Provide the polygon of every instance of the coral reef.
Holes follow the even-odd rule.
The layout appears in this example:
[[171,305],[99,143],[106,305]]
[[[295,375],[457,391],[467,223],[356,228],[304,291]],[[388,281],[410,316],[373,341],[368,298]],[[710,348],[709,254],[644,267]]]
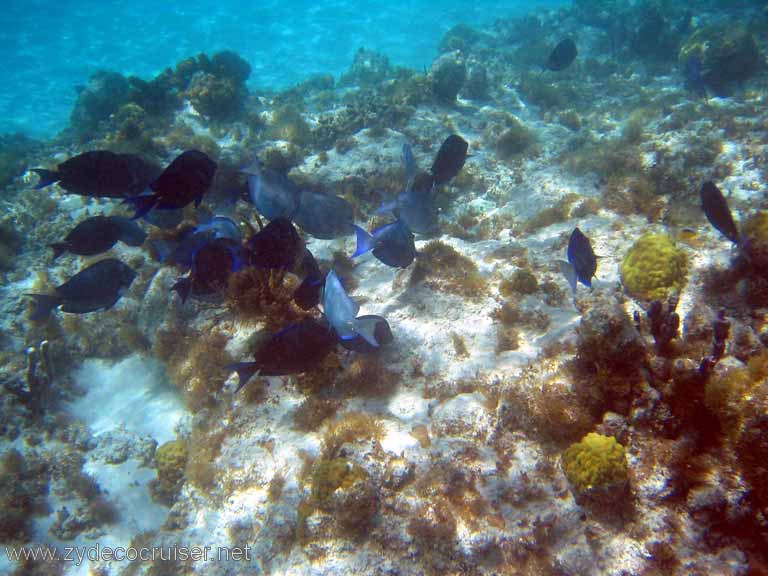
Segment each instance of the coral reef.
[[649,300],[657,300],[666,298],[670,293],[679,292],[683,289],[687,280],[687,256],[674,242],[668,235],[648,233],[636,240],[623,259],[620,268],[623,285],[627,292],[634,297]]
[[420,252],[411,276],[411,285],[417,285],[422,283],[433,289],[466,297],[479,297],[485,294],[487,290],[486,282],[479,273],[476,265],[473,261],[459,253],[456,249],[438,240],[432,240]]
[[155,465],[157,473],[157,481],[150,484],[150,490],[153,498],[159,502],[171,506],[176,499],[185,479],[185,472],[188,456],[187,442],[177,439],[165,443],[158,447],[155,456]]
[[585,436],[581,441],[570,446],[562,455],[562,468],[577,498],[608,504],[623,499],[628,485],[628,468],[624,447],[614,438],[591,432]]
[[446,102],[453,102],[464,84],[467,74],[467,68],[460,52],[454,51],[440,55],[432,64],[429,74],[432,86],[432,90],[437,97]]

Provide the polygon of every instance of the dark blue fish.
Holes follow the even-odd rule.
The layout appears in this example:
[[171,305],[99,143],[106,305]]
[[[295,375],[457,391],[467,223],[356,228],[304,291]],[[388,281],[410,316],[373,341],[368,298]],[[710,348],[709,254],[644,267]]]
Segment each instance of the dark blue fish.
[[437,210],[434,200],[434,181],[432,175],[427,173],[418,174],[418,169],[409,146],[407,142],[403,146],[402,162],[406,179],[405,190],[399,194],[394,201],[384,203],[377,209],[376,214],[380,215],[390,212],[405,223],[412,232],[427,234],[434,232],[437,228]]
[[740,240],[738,229],[734,221],[726,199],[720,190],[713,182],[708,181],[703,184],[700,193],[701,205],[705,215],[711,225],[727,238],[733,242],[738,244]]
[[204,153],[196,150],[188,150],[176,157],[154,182],[150,184],[151,193],[125,199],[125,202],[133,204],[137,210],[134,219],[141,217],[152,209],[165,210],[178,210],[194,202],[196,207],[200,205],[203,196],[209,189],[214,177],[218,165]]
[[[366,331],[372,332],[376,341],[381,345],[387,345],[393,341],[393,336],[388,322],[382,317],[374,315],[362,315],[356,319],[362,324],[373,324],[373,328],[366,328]],[[361,336],[348,340],[340,340],[341,345],[348,350],[364,354],[378,351],[381,348],[373,346]]]
[[226,287],[231,274],[242,268],[245,262],[245,257],[239,244],[229,239],[215,239],[207,242],[194,253],[190,273],[185,277],[178,279],[171,290],[178,292],[183,304],[190,295],[202,300],[220,295]]
[[304,243],[290,220],[281,217],[271,221],[260,231],[252,236],[246,243],[250,264],[256,267],[262,268],[287,270],[292,268],[299,258],[304,257]]
[[153,210],[139,217],[144,221],[156,227],[163,229],[172,229],[177,227],[184,219],[183,210],[179,209],[180,210]]
[[256,351],[254,361],[231,364],[228,368],[237,372],[239,378],[238,391],[247,383],[254,374],[273,376],[299,374],[316,368],[336,346],[336,339],[326,322],[314,319],[306,319],[298,323],[290,325],[268,336]]
[[247,176],[250,199],[260,214],[269,220],[281,217],[291,218],[298,207],[300,191],[298,187],[284,175],[272,169],[263,169],[257,159],[251,166],[242,170]]
[[566,38],[559,42],[550,54],[545,64],[546,68],[552,71],[562,71],[569,67],[573,62],[577,55],[577,49],[576,45],[572,39]]
[[137,155],[131,154],[120,154],[120,156],[127,165],[132,178],[132,181],[125,195],[130,197],[144,193],[148,188],[162,173],[163,169],[158,165],[148,161]]
[[95,263],[79,272],[63,284],[54,289],[54,294],[47,295],[41,294],[25,294],[35,299],[35,305],[30,318],[36,322],[46,320],[52,310],[59,308],[63,311],[77,314],[110,309],[130,286],[136,275],[135,271],[117,259],[106,259]]
[[446,139],[441,146],[430,169],[434,180],[434,184],[438,186],[446,183],[456,176],[463,166],[467,157],[468,144],[464,139],[457,135],[453,134]]
[[348,235],[353,232],[354,219],[352,206],[343,198],[305,189],[300,192],[299,205],[293,216],[293,221],[308,234],[318,239],[332,239]]
[[406,190],[410,189],[416,176],[418,169],[412,150],[408,142],[403,144],[401,161],[403,166],[406,185]]
[[685,63],[684,72],[685,87],[699,96],[706,96],[706,84],[702,76],[702,65],[699,56],[693,54],[688,57]]
[[597,260],[589,240],[578,228],[575,228],[570,237],[567,252],[568,261],[558,261],[561,271],[568,280],[575,298],[577,281],[592,289],[591,279],[595,275],[597,264]]
[[58,165],[56,170],[32,169],[40,178],[37,189],[45,187],[57,181],[60,187],[71,193],[85,196],[122,198],[127,196],[142,185],[136,181],[139,175],[134,174],[137,165],[135,156],[117,154],[107,150],[97,150],[84,153],[71,158]]
[[241,231],[235,222],[230,218],[222,216],[213,216],[211,219],[198,225],[193,228],[193,234],[202,234],[209,233],[211,239],[225,238],[239,242],[241,239]]
[[360,227],[355,226],[357,242],[357,247],[352,257],[356,257],[369,251],[380,261],[389,266],[399,268],[405,268],[413,262],[416,253],[413,234],[406,224],[400,219],[377,228],[370,234]]
[[325,279],[325,275],[321,270],[316,260],[310,251],[305,248],[303,257],[297,268],[293,271],[303,280],[294,292],[293,299],[298,306],[304,310],[310,310],[319,304],[322,290]]
[[55,261],[61,254],[68,252],[78,255],[88,256],[102,253],[110,249],[119,241],[131,246],[141,246],[148,235],[132,220],[117,216],[103,216],[99,215],[85,219],[76,225],[61,242],[57,242],[50,245],[54,252],[52,260]]

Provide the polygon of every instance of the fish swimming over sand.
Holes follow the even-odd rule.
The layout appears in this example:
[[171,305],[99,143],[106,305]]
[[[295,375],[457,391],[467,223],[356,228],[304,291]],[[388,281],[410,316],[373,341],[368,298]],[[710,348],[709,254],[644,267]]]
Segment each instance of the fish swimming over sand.
[[318,366],[335,347],[338,342],[326,321],[309,318],[286,327],[266,337],[258,347],[254,355],[254,361],[231,364],[226,368],[236,371],[239,378],[237,392],[256,374],[267,376],[298,374],[309,371]]
[[340,340],[340,343],[345,349],[359,353],[366,354],[379,351],[381,346],[385,346],[393,341],[393,337],[391,329],[387,321],[383,317],[375,315],[362,315],[357,318],[358,322],[362,324],[372,324],[373,328],[366,328],[366,331],[370,331],[374,336],[379,346],[374,346],[362,337],[358,336],[349,340]]
[[739,232],[730,210],[726,199],[718,187],[712,181],[707,181],[702,186],[700,193],[701,205],[705,215],[710,224],[728,239],[738,244],[740,240]]
[[561,271],[568,281],[575,298],[577,281],[592,289],[591,279],[595,274],[597,266],[597,260],[589,240],[577,227],[573,231],[569,239],[567,251],[567,261],[558,260]]
[[305,189],[300,192],[298,207],[292,218],[294,222],[308,234],[318,239],[333,239],[353,234],[354,218],[352,205],[341,197]]
[[209,189],[216,172],[217,164],[204,153],[196,150],[187,150],[175,158],[163,171],[157,179],[150,184],[151,193],[128,198],[124,201],[135,206],[136,212],[134,219],[141,217],[153,209],[164,210],[178,210],[194,202],[196,207],[200,205],[203,196]]
[[379,344],[375,337],[376,323],[357,319],[356,317],[360,307],[348,296],[334,270],[330,270],[326,276],[323,294],[323,311],[326,319],[341,340],[352,340],[360,336],[371,346],[378,348]]
[[357,247],[352,257],[356,257],[370,251],[380,261],[389,266],[397,268],[406,268],[413,262],[416,253],[413,233],[403,221],[399,219],[374,229],[370,234],[360,227],[355,226],[357,242]]
[[463,166],[467,158],[468,143],[464,139],[454,133],[448,137],[442,144],[435,158],[431,169],[431,173],[434,179],[434,184],[438,186],[448,182],[457,175]]
[[50,245],[54,252],[52,261],[56,260],[59,256],[66,252],[78,255],[89,256],[105,252],[111,248],[119,241],[134,247],[142,245],[147,235],[136,222],[124,217],[99,215],[85,219],[76,225],[61,242],[57,242]]
[[240,171],[247,175],[250,200],[261,214],[269,220],[282,217],[291,219],[298,207],[300,190],[293,182],[280,172],[270,169],[263,168],[257,159],[248,167]]
[[31,170],[41,178],[35,188],[39,189],[58,182],[59,186],[70,193],[84,196],[122,198],[139,193],[157,177],[157,167],[145,161],[139,156],[128,154],[117,154],[107,150],[96,150],[77,155],[59,164],[55,170],[36,168]]
[[31,315],[33,321],[38,322],[46,320],[54,309],[59,308],[64,312],[79,314],[110,309],[120,298],[125,291],[129,288],[136,276],[136,272],[131,268],[119,260],[112,258],[99,261],[80,271],[62,285],[56,287],[53,294],[25,294],[36,299]]

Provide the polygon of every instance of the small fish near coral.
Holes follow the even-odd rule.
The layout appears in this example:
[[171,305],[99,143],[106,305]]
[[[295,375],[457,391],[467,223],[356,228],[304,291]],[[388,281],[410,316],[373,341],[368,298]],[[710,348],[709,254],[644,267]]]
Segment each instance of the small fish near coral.
[[203,195],[208,191],[216,172],[217,164],[203,152],[196,150],[187,150],[175,158],[165,169],[156,180],[149,185],[151,193],[128,198],[123,202],[132,204],[136,209],[134,219],[141,217],[153,209],[164,210],[178,210],[194,202],[196,207],[201,203]]
[[292,324],[274,333],[268,335],[259,345],[254,355],[254,361],[231,364],[227,368],[237,372],[239,381],[236,393],[255,375],[272,376],[288,375],[304,373],[318,366],[335,347],[338,342],[326,321],[309,318],[298,323]]
[[61,242],[57,242],[50,245],[54,252],[52,262],[66,252],[77,255],[88,256],[96,255],[105,252],[110,249],[119,241],[134,247],[142,245],[147,235],[136,222],[124,217],[99,215],[83,220],[74,227]]
[[707,219],[712,226],[732,242],[738,244],[740,240],[738,229],[735,223],[726,199],[720,190],[713,182],[707,181],[702,186],[700,193],[700,197],[702,209]]
[[413,234],[405,223],[399,219],[372,230],[370,234],[360,227],[355,226],[357,242],[356,250],[352,256],[353,258],[361,255],[369,251],[380,261],[386,265],[397,268],[407,268],[414,260],[416,253]]
[[155,171],[156,167],[137,156],[129,154],[117,154],[107,150],[96,150],[77,155],[58,165],[56,171],[38,168],[32,169],[41,178],[35,188],[40,189],[57,182],[61,188],[72,194],[93,197],[121,198],[141,193],[157,175]]
[[63,284],[55,288],[53,294],[25,294],[35,299],[34,307],[30,316],[31,320],[35,322],[41,322],[46,320],[54,309],[59,308],[64,312],[79,314],[109,309],[115,305],[134,280],[136,273],[133,269],[119,260],[111,258],[99,261],[82,270]]
[[589,240],[577,227],[573,231],[569,239],[567,251],[567,261],[557,260],[561,271],[568,281],[575,299],[577,285],[577,281],[591,289],[592,287],[591,279],[595,274],[597,266],[597,260]]
[[551,71],[562,71],[568,68],[573,62],[577,56],[578,51],[575,43],[571,38],[567,38],[560,41],[555,47],[549,55],[545,64],[545,68]]

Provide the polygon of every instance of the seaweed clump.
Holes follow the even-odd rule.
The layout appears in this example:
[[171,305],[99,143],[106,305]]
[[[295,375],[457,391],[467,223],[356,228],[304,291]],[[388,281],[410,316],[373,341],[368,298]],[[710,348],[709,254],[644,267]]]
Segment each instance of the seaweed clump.
[[293,293],[297,285],[293,278],[279,272],[248,267],[230,275],[228,282],[226,300],[228,308],[238,320],[247,322],[264,321],[268,330],[275,330],[298,320],[308,315],[293,303]]
[[480,274],[475,263],[452,247],[438,240],[433,240],[426,245],[420,253],[411,277],[411,285],[423,283],[432,289],[465,297],[478,297],[484,295],[487,291],[487,284]]

